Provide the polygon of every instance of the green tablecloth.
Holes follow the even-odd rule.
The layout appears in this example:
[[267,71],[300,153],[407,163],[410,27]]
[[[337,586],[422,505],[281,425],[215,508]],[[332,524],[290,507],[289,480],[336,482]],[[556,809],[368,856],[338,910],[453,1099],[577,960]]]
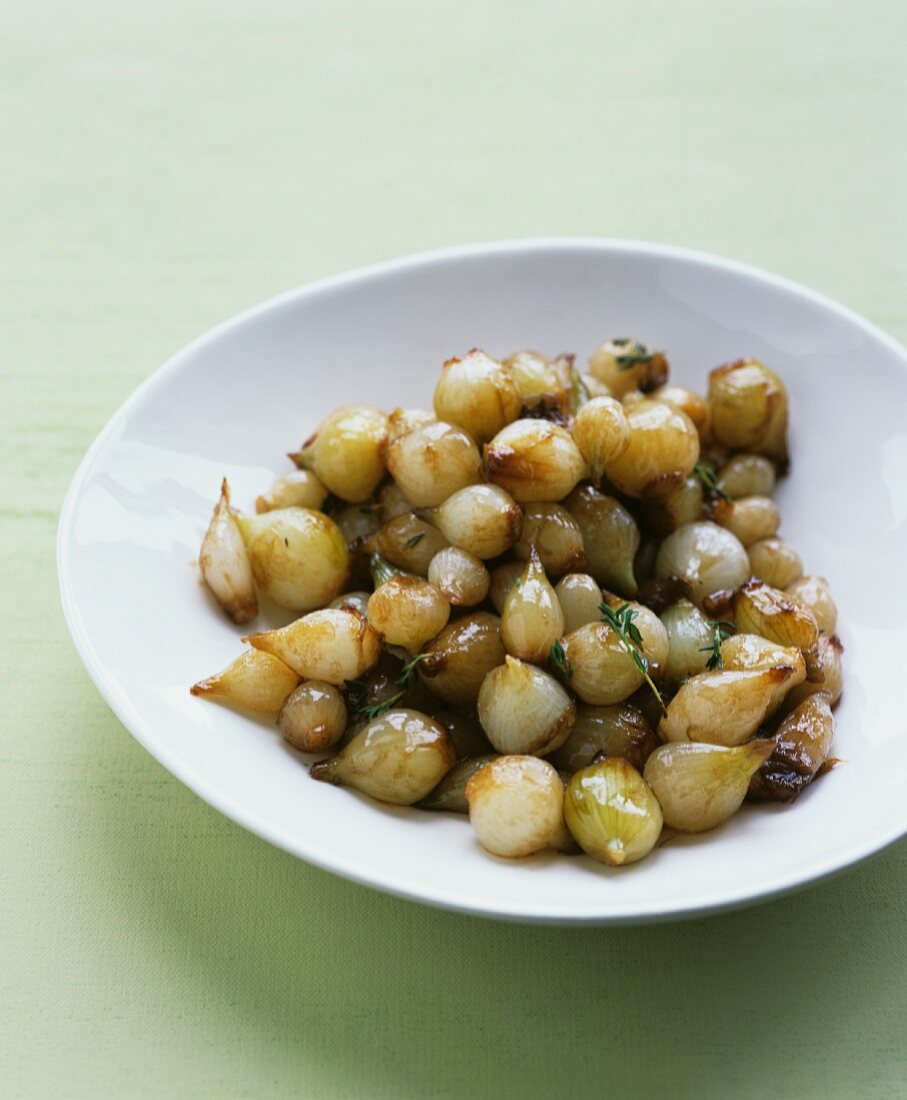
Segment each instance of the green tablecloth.
[[834,882],[750,911],[676,926],[572,931],[499,925],[389,899],[306,866],[235,827],[174,781],[114,720],[82,671],[59,612],[52,550],[57,512],[70,475],[91,439],[125,396],[169,354],[215,322],[282,289],[365,262],[449,243],[542,234],[593,234],[670,241],[745,259],[821,289],[907,339],[907,174],[903,3],[609,1],[295,2],[22,3],[4,11],[0,287],[3,643],[0,940],[0,1090],[5,1095],[412,1097],[907,1095],[907,942],[903,918],[907,849],[903,844]]

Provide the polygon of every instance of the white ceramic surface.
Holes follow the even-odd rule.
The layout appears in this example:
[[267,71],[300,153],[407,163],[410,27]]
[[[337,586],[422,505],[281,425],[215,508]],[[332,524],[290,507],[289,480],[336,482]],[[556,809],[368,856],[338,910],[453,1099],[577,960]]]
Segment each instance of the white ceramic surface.
[[[595,923],[655,920],[716,910],[774,895],[838,871],[907,833],[907,745],[900,693],[907,628],[907,591],[898,572],[907,561],[907,352],[874,327],[834,302],[763,272],[709,256],[656,245],[594,240],[540,240],[460,248],[383,264],[288,293],[219,327],[171,359],[128,400],[95,441],[72,482],[59,526],[58,559],[64,612],[86,669],[116,714],[153,755],[200,796],[252,831],[313,863],[389,892],[472,913],[532,921]],[[839,606],[847,679],[834,752],[846,760],[791,807],[748,808],[711,835],[674,840],[635,867],[613,871],[586,859],[545,854],[515,863],[495,859],[480,851],[464,818],[381,805],[310,779],[299,759],[282,745],[272,725],[189,696],[188,685],[227,664],[240,650],[239,633],[214,606],[199,582],[194,559],[222,476],[229,476],[236,505],[251,507],[255,494],[288,465],[283,453],[298,444],[332,405],[349,402],[428,404],[441,361],[476,345],[500,356],[522,346],[586,356],[603,337],[627,333],[668,351],[673,379],[704,391],[708,368],[740,356],[758,356],[778,371],[789,386],[792,411],[792,474],[779,490],[784,534],[799,548],[808,571],[828,576]]]

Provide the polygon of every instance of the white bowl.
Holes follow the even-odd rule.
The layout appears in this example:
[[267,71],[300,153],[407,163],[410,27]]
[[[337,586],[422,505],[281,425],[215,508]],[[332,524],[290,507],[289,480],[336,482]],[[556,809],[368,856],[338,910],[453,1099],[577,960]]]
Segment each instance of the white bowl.
[[[284,294],[211,331],[161,367],[121,408],[91,447],[72,482],[59,523],[58,558],[63,607],[79,653],[95,683],[118,717],[154,756],[200,796],[258,835],[322,867],[392,893],[472,913],[518,920],[579,923],[644,921],[703,913],[769,897],[827,876],[877,851],[907,832],[907,741],[900,695],[907,630],[907,430],[907,353],[854,313],[806,289],[741,264],[665,246],[596,240],[540,240],[459,248],[378,265]],[[483,853],[464,817],[389,807],[310,779],[299,758],[283,746],[272,725],[189,696],[188,685],[227,664],[241,649],[240,632],[216,609],[199,583],[195,559],[222,476],[228,476],[236,503],[247,508],[325,412],[341,402],[428,405],[441,361],[476,345],[501,356],[523,346],[586,356],[603,338],[628,334],[667,350],[674,379],[702,391],[711,366],[742,356],[759,357],[779,372],[790,388],[793,470],[778,492],[784,534],[799,550],[808,571],[829,577],[839,607],[846,682],[834,752],[845,761],[789,807],[749,807],[712,834],[673,840],[637,866],[614,871],[585,858],[547,854],[509,863]]]

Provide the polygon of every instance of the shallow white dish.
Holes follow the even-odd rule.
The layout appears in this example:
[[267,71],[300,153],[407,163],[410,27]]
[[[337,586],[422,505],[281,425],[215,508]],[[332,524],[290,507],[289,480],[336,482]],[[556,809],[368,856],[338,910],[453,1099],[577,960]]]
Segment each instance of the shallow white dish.
[[[458,248],[381,264],[299,289],[250,310],[189,345],[142,385],[105,427],[84,459],[67,494],[58,531],[58,563],[64,612],[86,669],[118,717],[156,758],[200,796],[251,831],[324,868],[395,894],[472,913],[519,920],[582,923],[645,921],[704,913],[769,897],[827,876],[881,849],[907,832],[907,744],[900,693],[907,628],[907,592],[900,576],[907,559],[907,352],[847,309],[796,285],[737,263],[666,246],[568,238]],[[636,867],[613,871],[588,860],[546,854],[512,863],[481,852],[464,818],[389,807],[312,780],[270,725],[188,695],[188,685],[227,664],[241,649],[239,634],[200,588],[194,561],[222,476],[229,477],[236,505],[248,507],[324,413],[341,402],[428,405],[441,361],[476,345],[500,356],[522,346],[587,355],[602,338],[625,333],[667,350],[673,379],[703,391],[708,368],[743,355],[761,358],[780,373],[790,389],[793,469],[779,491],[784,533],[798,548],[808,571],[828,576],[839,607],[846,682],[834,752],[847,760],[790,807],[746,808],[723,828],[701,837],[675,839]]]

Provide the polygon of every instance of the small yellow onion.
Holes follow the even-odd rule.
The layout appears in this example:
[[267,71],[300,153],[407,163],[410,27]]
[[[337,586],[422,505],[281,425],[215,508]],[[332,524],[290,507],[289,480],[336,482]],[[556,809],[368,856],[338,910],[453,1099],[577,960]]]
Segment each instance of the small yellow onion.
[[589,359],[589,370],[593,377],[607,385],[612,395],[618,398],[635,389],[645,392],[649,392],[664,384],[668,377],[668,363],[663,353],[650,351],[645,345],[628,338],[614,338],[600,345]]
[[835,724],[829,701],[824,692],[807,696],[782,722],[775,734],[773,752],[754,777],[750,786],[750,795],[758,799],[772,799],[785,802],[792,801],[816,776],[827,760],[834,736]]
[[339,407],[327,418],[294,458],[300,467],[313,470],[321,482],[335,495],[352,503],[361,503],[369,499],[385,475],[385,452],[387,440],[387,416],[376,407],[364,405]]
[[506,858],[520,858],[549,847],[562,833],[564,794],[563,785],[555,769],[548,763],[535,756],[502,756],[476,772],[468,781],[466,791],[470,820],[480,844],[491,853]]
[[521,399],[519,388],[509,369],[480,350],[474,349],[462,358],[453,358],[445,363],[434,393],[434,409],[438,419],[463,427],[479,444],[489,440],[505,426],[520,415]]
[[731,602],[737,630],[742,633],[757,634],[773,642],[798,648],[807,660],[808,673],[810,655],[815,649],[818,639],[818,626],[813,612],[797,598],[780,591],[759,580],[752,580],[735,592]]
[[588,561],[587,570],[600,584],[624,594],[633,595],[638,590],[633,568],[634,559],[640,542],[639,530],[632,516],[616,499],[601,493],[590,485],[581,485],[564,500],[564,505],[579,525]]
[[449,624],[424,648],[429,657],[420,662],[418,668],[420,678],[430,691],[447,702],[455,705],[475,703],[485,677],[490,670],[504,662],[506,654],[501,638],[500,619],[495,615],[485,612],[477,612],[462,617]]
[[782,646],[755,634],[739,633],[723,640],[720,647],[721,668],[730,671],[761,670],[779,667],[790,668],[791,675],[775,689],[767,710],[768,716],[775,712],[788,692],[804,681],[806,674],[805,661],[799,649]]
[[745,582],[750,575],[750,565],[745,549],[733,534],[714,523],[703,521],[682,526],[664,540],[656,558],[655,576],[660,579],[675,577],[684,581],[690,586],[692,600],[700,607],[707,596],[724,589],[734,589]]
[[566,572],[584,568],[587,562],[582,533],[578,523],[563,505],[554,503],[528,503],[524,509],[524,519],[520,537],[513,547],[515,555],[523,561],[529,560],[530,551],[533,546],[537,550],[543,567],[549,575],[558,576]]
[[616,866],[632,863],[641,859],[651,851],[661,834],[663,822],[661,809],[653,792],[636,769],[621,757],[610,757],[576,772],[568,784],[564,804],[566,822],[570,831],[586,853],[601,862]]
[[297,469],[277,479],[266,493],[256,498],[256,511],[260,513],[287,507],[299,507],[320,510],[327,496],[327,490],[313,473],[307,470]]
[[460,489],[480,482],[482,472],[482,460],[476,443],[464,429],[442,421],[436,421],[399,436],[389,444],[387,455],[388,469],[407,498],[418,508],[433,507],[441,503]]
[[491,581],[489,592],[489,597],[498,614],[502,613],[507,596],[515,583],[521,577],[524,567],[523,561],[516,560],[506,562],[492,570],[490,575]]
[[501,635],[506,649],[514,656],[536,664],[544,663],[548,658],[552,645],[564,632],[564,615],[557,597],[541,565],[538,554],[533,548],[528,562],[520,578],[507,595],[501,621]]
[[418,652],[424,643],[439,633],[448,622],[451,607],[438,588],[422,578],[398,575],[391,578],[377,588],[368,600],[368,618],[370,625],[381,633],[388,644],[401,646],[413,654]]
[[586,473],[586,464],[574,440],[566,430],[546,420],[520,419],[501,429],[485,448],[485,464],[489,480],[505,489],[519,502],[557,501],[568,495]]
[[395,518],[413,512],[413,505],[405,496],[399,486],[393,479],[389,479],[379,490],[377,496],[377,514],[379,521],[379,525],[386,523]]
[[773,463],[762,455],[741,453],[731,457],[721,467],[717,482],[717,488],[733,500],[754,496],[770,497],[775,489],[776,475]]
[[684,682],[669,704],[658,728],[659,735],[666,741],[700,741],[728,746],[739,745],[750,738],[764,719],[775,696],[776,689],[792,677],[790,665],[761,670],[755,669],[743,671],[713,671],[701,673]]
[[[434,423],[437,418],[432,411],[415,408],[407,408],[397,407],[388,416],[388,448],[397,439],[427,425]],[[388,464],[390,469],[390,460]]]
[[688,477],[679,488],[663,501],[644,501],[638,510],[640,522],[647,530],[663,534],[671,533],[681,526],[698,521],[702,518],[703,506],[703,487],[700,478],[694,474]]
[[756,740],[738,747],[731,747],[702,743],[676,743],[664,745],[654,751],[646,763],[644,776],[659,802],[666,826],[686,832],[700,832],[716,828],[738,811],[746,795],[751,777],[771,754],[774,742],[767,740]]
[[669,644],[668,656],[664,671],[664,680],[670,690],[676,690],[682,681],[705,670],[712,653],[714,630],[700,610],[688,599],[680,599],[668,607],[660,617],[667,632]]
[[249,621],[257,615],[258,609],[250,560],[237,520],[230,507],[230,490],[225,478],[221,485],[221,492],[202,543],[199,559],[200,570],[206,585],[219,604],[235,624],[241,624]]
[[828,582],[825,578],[817,576],[803,576],[786,586],[786,592],[811,610],[821,633],[830,634],[834,632],[837,622],[837,608],[832,596]]
[[554,590],[564,614],[564,633],[571,633],[589,623],[601,621],[600,606],[603,600],[602,591],[594,579],[588,574],[568,574],[559,581]]
[[399,805],[410,805],[425,797],[455,764],[455,750],[447,732],[437,723],[418,711],[403,708],[391,710],[371,721],[334,757],[311,766],[310,773],[315,779],[354,789],[382,801]]
[[193,685],[190,690],[191,694],[230,704],[261,713],[276,713],[299,682],[299,676],[279,659],[266,653],[253,650],[242,654],[222,671]]
[[604,621],[585,625],[565,636],[562,642],[565,656],[571,671],[569,685],[584,702],[597,705],[609,705],[623,701],[639,688],[645,678],[617,633]]
[[433,557],[448,545],[447,540],[437,527],[412,513],[407,513],[395,517],[384,524],[378,532],[374,541],[377,551],[390,562],[397,567],[425,577]]
[[481,559],[465,550],[455,547],[447,547],[437,553],[429,563],[428,574],[429,581],[438,588],[449,603],[459,606],[473,606],[482,602],[488,594],[491,582],[490,574]]
[[835,634],[820,636],[817,643],[814,670],[815,680],[803,682],[792,689],[785,699],[785,709],[792,709],[799,705],[809,695],[821,692],[826,695],[831,706],[836,705],[842,695],[843,681],[842,659],[843,647],[839,638]]
[[495,752],[463,759],[452,768],[435,788],[418,803],[420,809],[468,814],[469,808],[466,796],[466,788],[471,777],[486,766],[500,757]]
[[474,485],[460,490],[430,512],[429,517],[450,543],[468,551],[485,560],[501,555],[516,542],[520,535],[523,518],[523,512],[510,495],[501,488],[493,485]]
[[324,609],[310,613],[283,628],[255,634],[245,639],[255,648],[277,657],[305,679],[321,680],[337,685],[360,677],[377,663],[381,654],[381,638],[362,615],[352,609]]
[[347,543],[340,529],[331,518],[320,512],[305,508],[292,507],[269,511],[253,517],[240,517],[238,521],[245,539],[255,581],[261,590],[278,605],[299,611],[307,611],[322,607],[341,593],[349,577],[350,565]]
[[552,762],[558,767],[572,773],[591,764],[600,752],[609,757],[616,756],[624,758],[641,771],[649,754],[661,743],[639,709],[628,702],[615,705],[599,707],[580,705],[577,710],[574,726],[567,740],[552,755]]
[[782,538],[770,537],[761,539],[748,547],[748,553],[752,574],[766,583],[778,589],[785,589],[802,575],[802,561],[792,546]]
[[494,748],[503,754],[544,755],[560,747],[569,735],[574,723],[576,708],[573,701],[561,685],[550,675],[532,665],[508,656],[503,665],[491,670],[485,678],[478,696],[478,715],[483,729]]
[[606,463],[618,457],[630,446],[630,424],[626,413],[620,402],[609,396],[593,398],[580,407],[573,422],[572,431],[573,437],[596,482],[601,481]]
[[650,397],[672,404],[686,414],[693,423],[702,442],[708,441],[711,422],[711,413],[707,399],[698,393],[677,385],[664,385],[653,391]]
[[309,679],[297,687],[283,704],[278,719],[278,727],[284,739],[295,748],[309,752],[322,752],[339,743],[347,727],[347,711],[341,694],[335,685]]
[[787,461],[787,429],[788,401],[786,389],[777,374],[758,361],[744,359],[716,368],[710,372],[708,396],[712,412],[712,432],[717,442],[728,447],[764,455],[784,466]]
[[769,538],[776,533],[780,524],[780,512],[776,504],[767,496],[751,496],[734,500],[717,500],[712,508],[712,517],[716,523],[732,532],[739,540],[744,547],[749,547],[758,542]]
[[692,472],[699,457],[699,437],[693,422],[678,407],[659,401],[644,399],[633,404],[627,411],[630,428],[630,443],[626,450],[605,464],[605,475],[618,490],[630,496],[650,500],[664,500],[679,488]]
[[535,351],[525,350],[515,353],[504,361],[504,366],[510,371],[522,398],[532,397],[553,392],[555,388],[555,381],[551,372],[551,362],[549,358]]

